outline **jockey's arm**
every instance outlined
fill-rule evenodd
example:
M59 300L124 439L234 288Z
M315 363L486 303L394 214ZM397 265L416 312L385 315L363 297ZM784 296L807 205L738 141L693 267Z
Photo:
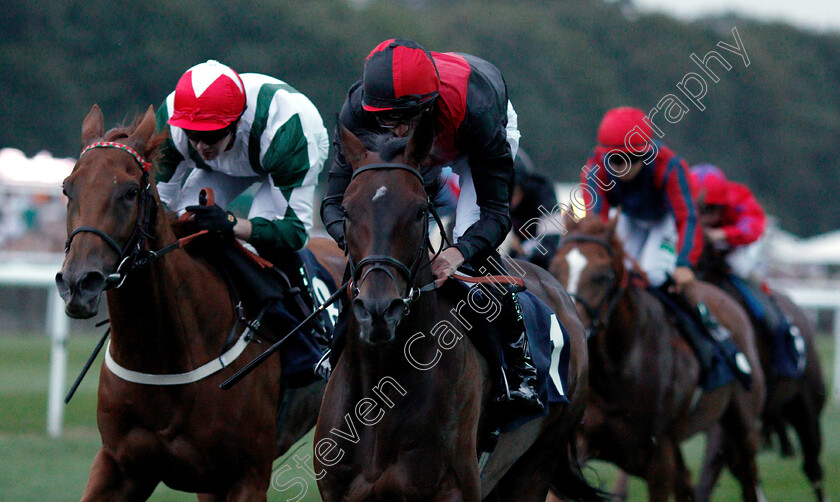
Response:
M513 159L510 146L507 141L504 123L501 115L486 111L479 119L479 124L465 132L463 140L468 154L469 168L471 172L480 214L478 221L468 228L455 247L459 250L465 261L469 261L474 255L495 249L502 243L511 229L510 206L510 195L509 191L513 173Z
M245 237L261 254L279 250L299 250L306 245L312 227L315 184L327 155L329 139L326 131L320 123L320 117L315 121L310 117L302 116L297 127L280 127L272 139L268 148L262 155L261 167L265 175L263 183L256 192L249 214L250 225L244 223L238 228L234 227L234 233L240 237ZM285 123L293 123L295 115Z
M342 208L343 196L352 176L352 167L343 154L339 131L337 129L332 142L333 151L326 191L320 209L321 219L327 231L341 249L345 249L344 222L344 212ZM343 105L339 117L339 123L357 135L369 133L375 133L373 128L375 121L371 114L365 115L362 111L360 81L350 87L347 99Z

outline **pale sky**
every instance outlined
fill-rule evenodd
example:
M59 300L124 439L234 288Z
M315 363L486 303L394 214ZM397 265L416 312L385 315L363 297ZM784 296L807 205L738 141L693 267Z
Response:
M762 20L784 21L790 24L819 31L831 31L840 34L840 0L665 0L632 0L640 11L657 11L666 13L682 19L691 20L711 14L724 14L733 12L742 16Z

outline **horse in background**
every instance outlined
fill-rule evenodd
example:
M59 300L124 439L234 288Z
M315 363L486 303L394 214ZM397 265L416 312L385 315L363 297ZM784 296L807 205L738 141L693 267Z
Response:
M278 435L276 417L282 394L280 358L270 359L231 392L220 391L219 384L262 351L261 345L251 342L240 320L235 299L227 281L206 258L183 251L157 193L152 162L165 136L155 133L155 118L152 106L134 125L104 132L103 115L95 104L81 125L83 153L62 186L68 199L67 218L68 238L64 263L55 280L69 316L86 319L96 314L101 293L105 290L111 323L111 338L99 381L97 419L103 444L94 461L82 500L146 500L161 481L173 489L198 493L199 500L266 500L273 459L314 424L321 391L316 387L292 406L299 422L282 424ZM207 370L202 378L184 384L136 383L114 373L113 367L121 367L120 375L142 374L173 382ZM245 314L253 319L255 307L246 305ZM236 342L228 349L228 338Z
M718 422L727 440L727 462L741 485L744 501L762 501L755 458L758 447L757 417L763 403L763 378L747 316L733 300L713 286L699 282L688 294L693 305L701 299L728 330L753 367L753 385L749 392L735 381L706 392L700 392L701 369L696 356L658 300L643 288L632 286L623 248L615 233L616 217L606 223L596 216L589 216L577 222L566 219L564 223L568 231L551 263L550 270L576 301L581 318L589 325L590 395L581 433L582 453L613 463L621 469L646 481L650 501L667 501L672 493L680 500L694 500L695 493L679 446L682 441Z
M799 440L803 459L803 469L813 488L817 502L824 502L828 500L823 487L823 469L819 459L822 446L820 415L826 401L826 389L821 366L815 345L816 337L815 328L803 310L794 304L790 298L780 292L767 288L764 292L798 330L804 343L805 365L801 378L774 377L772 349L776 343L767 323L757 319L754 312L746 305L743 294L733 282L730 269L725 259L725 253L707 242L698 266L698 276L728 293L735 299L741 302L753 325L761 366L766 377L767 396L761 417L762 425L762 435L766 443L771 443L774 434L778 439L782 456L793 456L794 452L787 433L787 426L792 426ZM723 463L723 454L728 449L720 444L723 439L719 430L710 430L703 473L697 490L705 494L710 494L719 476Z
M488 413L492 398L490 368L471 338L462 335L456 302L445 290L459 287L450 280L438 290L428 288L433 282L427 245L430 219L429 202L419 170L433 145L433 124L425 115L404 147L390 156L369 151L356 136L342 127L342 146L355 171L344 197L347 246L353 285L350 291L349 320L346 345L329 381L315 432L315 464L320 492L325 501L441 501L518 500L543 501L550 487L577 499L598 500L600 494L585 483L576 465L571 442L584 410L588 370L584 331L572 302L554 278L544 271L524 262L526 288L546 302L569 332L571 346L566 404L550 406L547 414L501 436L483 472L479 466L478 455L483 449L481 442L493 428Z

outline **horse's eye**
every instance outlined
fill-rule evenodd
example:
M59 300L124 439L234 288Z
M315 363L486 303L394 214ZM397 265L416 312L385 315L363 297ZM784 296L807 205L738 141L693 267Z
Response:
M426 214L426 209L424 208L420 208L422 209L419 209L416 215L416 220L419 221L423 220L425 218Z
M128 201L129 200L135 199L138 195L140 190L136 187L132 187L125 193L125 197Z

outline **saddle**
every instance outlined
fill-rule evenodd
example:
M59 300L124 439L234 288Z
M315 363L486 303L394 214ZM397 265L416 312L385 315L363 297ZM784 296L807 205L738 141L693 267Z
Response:
M729 332L715 320L705 305L701 303L695 308L679 295L674 295L667 292L668 283L660 287L648 287L647 291L660 300L666 311L677 327L679 332L695 353L701 368L700 384L705 392L728 384L736 378L747 389L751 387L752 377L748 362L735 343Z
M250 251L237 241L209 235L201 239L214 239L213 245L194 246L192 251L199 253L217 268L228 284L240 308L240 321L248 324L257 335L273 343L298 325L320 305L313 293L312 282L313 278L324 281L332 292L336 287L328 273L319 267L310 250L296 251L303 277L296 281L275 265ZM307 326L286 340L281 351L282 365L282 375L287 386L296 387L308 385L317 378L312 374L312 368L327 350L333 327L332 321L325 312ZM252 319L246 319L241 313L243 304L251 314ZM229 339L226 346L235 340Z
M805 350L805 343L799 328L784 312L778 304L766 286L746 281L732 274L727 274L726 279L730 283L728 288L746 309L754 323L762 325L767 334L764 338L771 348L770 378L799 378L803 376L807 358ZM757 329L757 334L762 331Z

